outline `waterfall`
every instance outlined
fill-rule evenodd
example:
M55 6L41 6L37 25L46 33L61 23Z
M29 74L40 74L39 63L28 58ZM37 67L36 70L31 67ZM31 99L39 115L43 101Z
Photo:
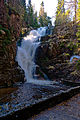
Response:
M27 82L33 81L34 80L33 77L34 72L35 74L36 65L34 61L35 57L35 54L36 50L40 43L40 40L41 36L45 36L46 34L46 27L41 27L36 30L32 30L29 34L30 35L28 35L22 39L21 43L20 44L22 45L18 46L17 45L17 50L16 61L17 61L19 66L24 70L26 81L27 79Z

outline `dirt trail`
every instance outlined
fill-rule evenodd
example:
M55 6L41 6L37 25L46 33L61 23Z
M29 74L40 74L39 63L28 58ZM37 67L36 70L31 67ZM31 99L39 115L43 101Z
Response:
M36 115L29 119L27 120L80 120L80 94L79 94L75 96L71 98L71 99L61 103L62 104L59 104L56 106L52 108L48 108L48 109L42 112L38 115Z

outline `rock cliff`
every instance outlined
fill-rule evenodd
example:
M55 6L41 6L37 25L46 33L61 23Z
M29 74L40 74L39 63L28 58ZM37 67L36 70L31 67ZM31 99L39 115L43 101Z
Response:
M20 70L15 66L17 66L15 62L16 50L16 42L19 37L21 32L21 28L25 25L26 25L24 20L25 6L25 0L0 0L0 85L3 86L8 86L12 85L16 81L20 81L20 76L22 80L22 75L18 75L20 74Z
M37 49L35 57L36 55L36 63L39 65L43 72L47 74L50 79L58 81L63 81L63 80L80 82L80 73L79 75L80 69L80 64L79 66L80 61L75 61L74 63L70 63L70 58L71 56L77 54L75 55L79 55L80 54L79 43L76 36L77 26L78 25L76 25L72 22L61 26L58 26L54 28L53 35L49 37L51 38L45 40L44 38L43 41L39 47ZM77 68L78 66L78 70Z

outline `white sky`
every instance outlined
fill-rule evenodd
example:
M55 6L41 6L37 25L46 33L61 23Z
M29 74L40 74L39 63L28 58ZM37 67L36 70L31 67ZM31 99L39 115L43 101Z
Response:
M51 17L54 16L55 16L56 9L57 5L57 0L31 0L33 5L35 6L35 10L39 13L40 7L41 2L44 1L45 12L47 12L47 15ZM52 19L53 21L54 23L54 18ZM27 1L29 0L25 0Z

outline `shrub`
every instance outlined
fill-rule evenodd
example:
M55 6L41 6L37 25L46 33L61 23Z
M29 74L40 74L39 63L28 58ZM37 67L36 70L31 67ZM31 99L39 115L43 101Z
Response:
M80 70L80 60L78 60L76 64L76 69L79 70Z

